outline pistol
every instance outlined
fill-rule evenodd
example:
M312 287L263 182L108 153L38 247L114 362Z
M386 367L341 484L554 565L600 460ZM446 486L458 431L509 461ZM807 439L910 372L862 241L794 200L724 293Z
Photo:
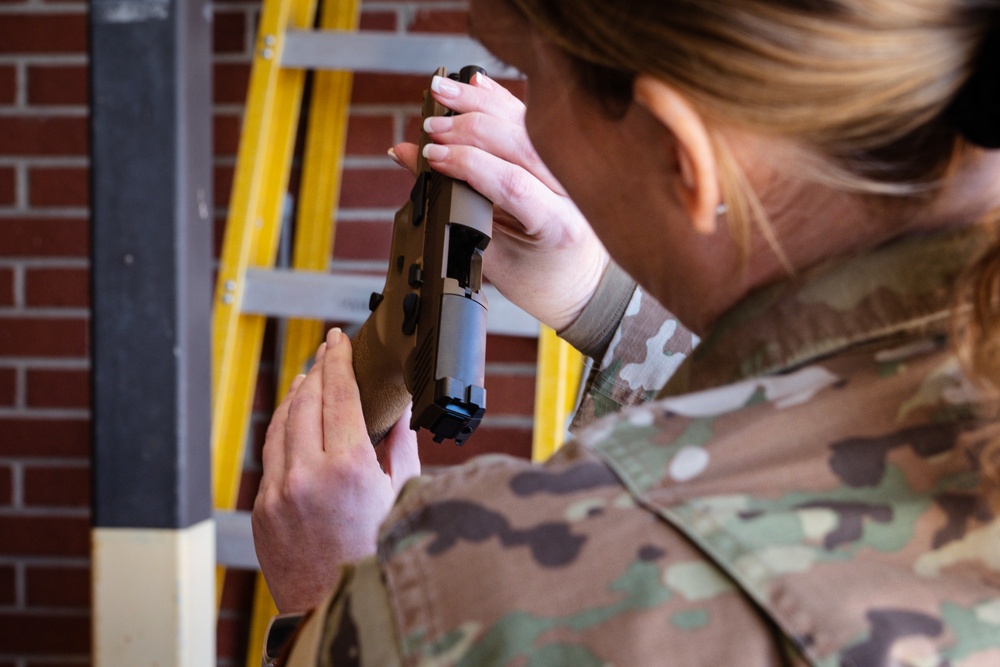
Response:
M485 413L486 393L484 385L487 301L482 290L482 255L492 236L493 204L466 183L433 171L422 154L429 139L422 129L417 177L409 198L395 215L387 275L383 292L371 294L370 315L353 339L353 362L368 432L373 445L379 443L413 400L411 429L428 428L437 443L451 438L460 446L475 430ZM434 100L429 91L424 92L422 118L453 113ZM449 78L467 83L481 68L469 65ZM446 70L440 67L434 75L446 76Z

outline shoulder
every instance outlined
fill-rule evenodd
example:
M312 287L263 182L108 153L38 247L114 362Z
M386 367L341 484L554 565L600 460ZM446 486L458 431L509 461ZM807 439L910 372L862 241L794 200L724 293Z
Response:
M431 664L504 665L517 658L538 665L556 655L580 665L602 664L659 665L668 650L677 665L715 664L770 665L780 661L770 629L743 594L680 533L635 502L610 468L586 448L570 443L549 464L540 467L515 459L488 457L408 487L383 530L379 556L406 659L428 658Z

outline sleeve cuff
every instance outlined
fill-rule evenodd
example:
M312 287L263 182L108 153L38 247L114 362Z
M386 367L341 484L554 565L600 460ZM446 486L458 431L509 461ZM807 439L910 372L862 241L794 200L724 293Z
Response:
M636 288L636 282L620 267L611 260L606 268L594 294L575 321L557 333L561 337L586 356L598 360L603 357L616 331Z

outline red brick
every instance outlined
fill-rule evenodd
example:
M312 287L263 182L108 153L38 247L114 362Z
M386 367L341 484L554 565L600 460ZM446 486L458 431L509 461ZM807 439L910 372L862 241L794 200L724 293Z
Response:
M78 653L88 653L90 649L90 616L53 615L42 613L28 614L19 610L7 612L0 612L0 644L8 654L63 655Z
M260 470L249 470L243 472L241 476L240 485L237 501L237 509L247 511L252 510L254 501L259 487L261 476Z
M14 273L12 269L4 268L0 268L0 306L9 306L14 305L15 301L14 294Z
M9 206L16 203L16 173L14 169L10 167L0 168L0 206Z
M30 169L28 178L29 188L29 202L34 208L53 206L70 206L85 207L89 205L89 184L87 167L36 167Z
M11 468L7 466L0 466L0 505L11 505L13 502L13 472Z
M56 408L87 408L90 403L90 375L88 370L62 369L36 369L27 371L26 385L27 403L29 407Z
M253 571L231 569L226 569L221 606L221 610L247 610L251 608L254 594L255 583L257 572Z
M486 352L486 359L488 363L535 363L537 359L537 339L524 337L491 335L487 337Z
M519 375L487 374L485 385L487 392L487 409L488 415L509 415L532 416L534 412L535 386L535 375Z
M220 661L225 660L234 665L242 665L246 663L246 654L249 637L249 626L245 618L219 618L217 626L217 639L216 654Z
M0 566L0 605L12 605L16 603L16 583L15 579L16 575L15 570L13 566Z
M6 116L0 118L0 154L11 156L19 155L34 156L60 156L65 155L82 156L88 153L88 134L87 119L83 117Z
M393 119L388 116L374 116L352 115L349 120L345 151L346 155L384 155L393 143Z
M394 12L376 11L363 11L361 15L359 27L362 31L383 32L394 32L397 28L397 14Z
M241 12L229 12L216 10L213 19L213 52L218 53L243 53L246 49L246 35L247 31L245 14Z
M17 381L15 369L3 368L0 371L0 406L14 406L16 398L16 385Z
M28 556L68 556L81 557L89 554L90 540L90 520L85 517L65 517L8 515L0 517L0 532L5 538L0 544L0 553L5 555Z
M246 63L214 63L213 68L213 100L217 103L244 103L247 95L250 73L250 65Z
M213 200L216 207L228 207L233 183L235 167L228 165L216 165L213 170Z
M17 75L16 68L11 65L0 66L0 104L11 104L16 101L17 93Z
M15 218L11 219L0 219L0 255L8 258L15 257L86 257L89 252L89 226L86 219L78 218Z
M27 403L29 407L44 408L87 408L90 402L90 375L88 370L64 369L32 369L27 372Z
M434 443L428 431L422 429L418 434L421 463L426 466L448 466L460 464L475 456L487 453L501 453L508 454L521 458L530 458L531 452L532 434L530 429L503 428L493 428L484 422L464 446L457 446L452 442Z
M66 14L5 14L0 24L0 53L36 53L40 54L55 53L85 53L87 49L87 24L86 15L82 13Z
M88 346L87 341L88 332L86 319L54 318L0 318L0 356L81 357L86 355Z
M216 156L235 156L238 148L242 124L242 116L233 114L216 114L213 118L213 148Z
M27 100L29 104L42 105L86 105L88 101L88 75L86 66L74 66L70 65L48 66L39 65L29 67L27 71Z
M24 469L24 500L30 506L61 507L87 507L90 499L90 472L88 468L67 466L51 467L32 466Z
M0 457L85 457L89 455L91 442L89 421L80 419L37 419L18 417L0 417Z
M353 222L340 222L337 226L334 247L334 256L339 259L386 259L389 253L392 227L390 222Z
M86 307L89 303L89 271L84 268L28 268L25 273L25 297L27 306Z
M419 105L423 97L423 91L428 87L429 79L428 75L403 75L366 73L355 75L351 99L354 104L400 104Z
M88 567L29 567L26 572L26 601L28 606L67 609L89 608L91 599L91 574Z
M406 170L394 166L384 169L352 169L344 170L340 204L340 208L390 208L394 210L405 202L413 185L413 176Z
M418 10L407 28L408 33L443 33L468 34L468 12L462 11Z

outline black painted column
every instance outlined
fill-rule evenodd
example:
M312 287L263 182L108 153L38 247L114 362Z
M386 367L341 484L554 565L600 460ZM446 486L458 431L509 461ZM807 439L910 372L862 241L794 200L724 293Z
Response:
M94 654L96 667L130 664L214 665L214 526L211 521L210 422L211 178L211 18L208 0L90 0L92 283Z

